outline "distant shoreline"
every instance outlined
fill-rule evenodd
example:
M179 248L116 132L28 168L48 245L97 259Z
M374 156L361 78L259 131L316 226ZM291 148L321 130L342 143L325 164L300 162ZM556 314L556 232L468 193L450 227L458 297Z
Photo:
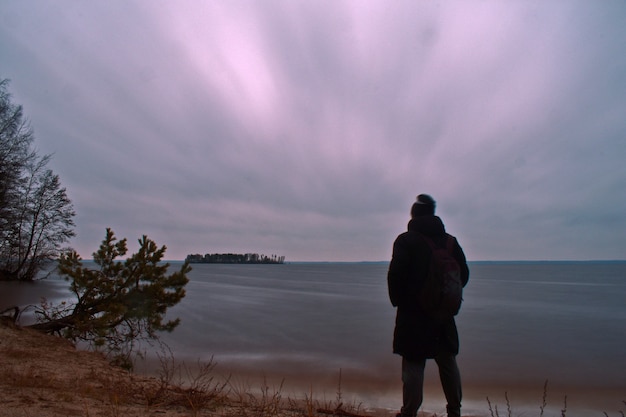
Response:
M253 253L240 254L228 253L218 253L208 254L203 255L199 254L191 254L187 255L185 260L190 263L197 264L197 263L210 264L283 264L285 260L285 257L276 255L267 256L263 254Z
M570 264L584 263L586 264L597 263L614 263L612 264L626 263L626 260L468 260L468 264L472 265L489 264ZM383 261L285 261L281 264L388 264L390 260L385 260ZM175 259L170 260L165 260L162 262L177 263L182 263L186 260ZM232 263L238 265L244 264L246 263ZM224 265L229 263L220 263ZM197 263L204 263L202 262L194 262ZM93 261L89 259L86 261Z

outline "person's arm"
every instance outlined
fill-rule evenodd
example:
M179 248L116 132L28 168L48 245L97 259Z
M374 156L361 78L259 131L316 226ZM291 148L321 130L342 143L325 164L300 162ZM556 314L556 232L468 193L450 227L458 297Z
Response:
M409 258L406 247L407 245L403 243L402 234L394 241L392 258L390 263L387 278L389 295L391 303L395 308L401 304L402 304L402 299L406 291L406 275L409 268Z

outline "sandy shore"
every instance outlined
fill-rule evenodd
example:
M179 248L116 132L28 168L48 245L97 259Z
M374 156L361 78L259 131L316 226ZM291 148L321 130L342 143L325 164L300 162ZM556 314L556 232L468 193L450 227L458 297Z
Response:
M331 401L324 403L313 401L283 398L279 388L270 388L255 394L241 388L227 387L217 393L215 388L224 384L215 380L205 379L197 384L193 390L189 387L163 386L163 378L147 377L130 373L110 365L101 354L78 350L66 340L0 322L0 416L5 417L117 416L136 417L156 416L165 417L200 416L253 416L257 417L274 416L279 417L302 416L368 416L385 417L394 415L391 411L375 410L360 410L352 406L339 406ZM202 396L201 389L206 389L209 394Z
M156 416L165 417L201 416L224 417L318 417L339 416L348 417L389 417L395 415L395 410L368 409L349 401L340 404L337 398L315 398L315 393L299 395L294 399L287 388L267 380L267 386L258 385L250 386L240 383L236 377L226 382L222 376L210 372L187 374L185 381L165 375L162 369L156 377L130 373L113 366L99 353L78 350L66 340L9 324L0 320L0 417L22 417L26 416L49 417L73 416L90 417L115 417L119 416L138 417ZM567 417L606 415L624 416L619 407L626 405L615 401L613 411L606 414L589 404L596 397L590 389L568 397ZM538 416L541 398L536 396L522 402L530 406L514 405L513 415ZM472 407L475 411L466 410L465 417L486 417L492 414L485 405ZM495 398L500 415L507 416L507 402L502 398ZM561 404L545 413L545 417L562 415ZM487 391L478 387L465 387L470 391ZM625 393L611 392L611 398L618 398ZM442 415L423 412L420 417ZM173 366L168 370L173 374Z

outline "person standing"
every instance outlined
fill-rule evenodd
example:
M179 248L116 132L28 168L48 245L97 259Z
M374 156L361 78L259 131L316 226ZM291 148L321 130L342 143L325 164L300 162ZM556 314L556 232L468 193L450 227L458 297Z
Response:
M459 351L459 339L454 316L443 319L435 318L428 314L417 301L428 273L432 251L429 240L436 245L445 247L447 241L452 240L450 246L452 255L460 267L460 279L463 286L467 284L469 277L469 270L464 252L455 237L447 234L443 222L435 213L436 201L429 195L420 193L411 208L411 218L408 224L408 230L397 237L393 245L393 253L387 276L389 296L392 305L397 308L393 342L393 353L402 356L403 405L397 417L415 417L423 401L424 371L427 359L434 359L438 367L440 379L447 403L447 417L460 417L462 394L461 379L456 357Z

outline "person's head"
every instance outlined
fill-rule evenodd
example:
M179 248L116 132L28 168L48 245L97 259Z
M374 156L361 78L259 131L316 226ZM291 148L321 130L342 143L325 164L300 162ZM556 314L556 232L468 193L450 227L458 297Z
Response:
M430 195L426 194L421 194L417 196L416 202L412 205L411 210L411 216L412 218L420 216L429 215L434 215L435 211L436 203L434 199Z

